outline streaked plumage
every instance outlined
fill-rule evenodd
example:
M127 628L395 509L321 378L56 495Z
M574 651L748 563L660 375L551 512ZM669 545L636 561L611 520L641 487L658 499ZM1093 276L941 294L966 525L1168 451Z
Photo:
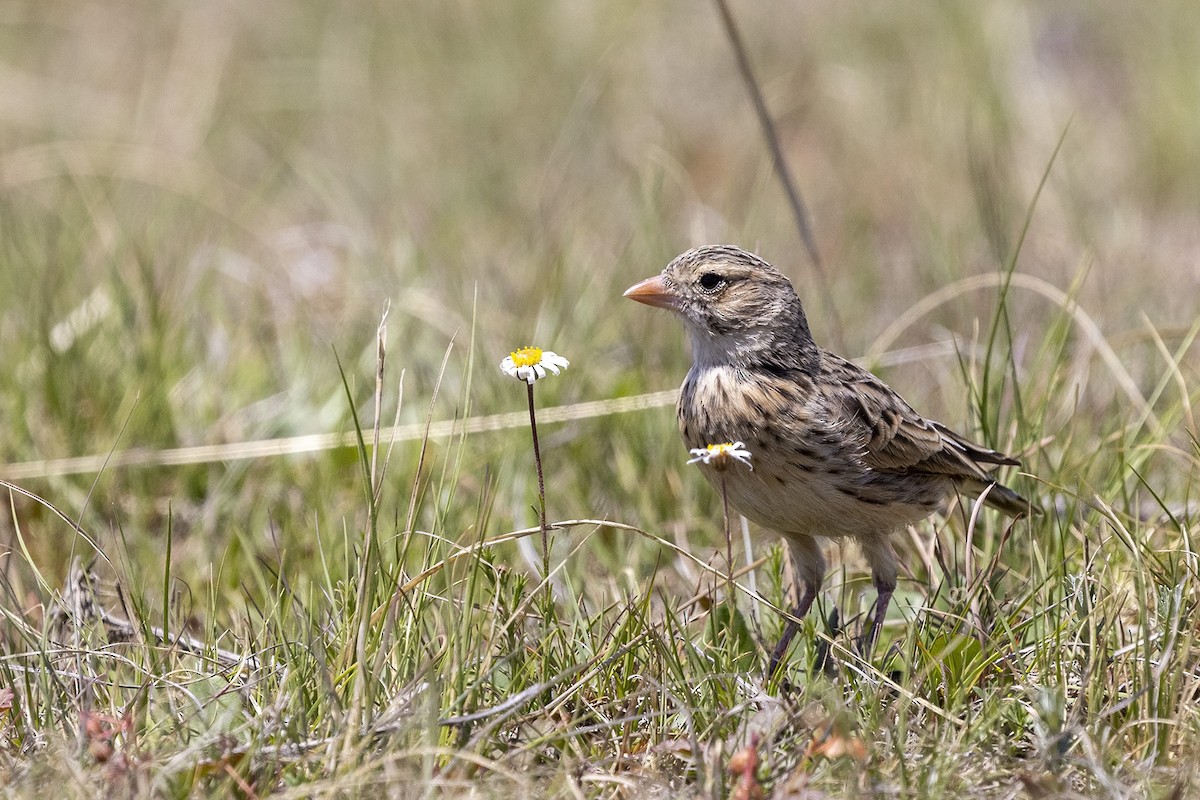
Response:
M787 278L761 258L734 246L707 246L684 252L656 276L629 288L626 297L676 312L685 321L695 361L682 386L677 409L681 434L689 449L723 441L741 441L753 455L754 470L731 469L722 473L730 503L746 517L785 536L803 586L795 617L806 614L823 581L826 563L816 537L857 539L870 564L878 598L864 647L868 649L881 623L896 582L897 560L889 540L892 532L932 514L952 491L987 492L985 502L1011 515L1029 513L1029 503L1016 492L994 481L989 473L1001 465L1018 465L1017 460L970 442L939 423L924 418L876 376L814 344L800 300ZM768 667L772 672L796 629L790 624ZM703 469L714 486L721 480L712 468Z

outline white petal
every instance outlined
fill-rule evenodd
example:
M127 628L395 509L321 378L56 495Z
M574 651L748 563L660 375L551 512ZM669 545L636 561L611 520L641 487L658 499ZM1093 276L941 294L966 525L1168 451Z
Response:
M551 370L557 375L560 369L566 369L570 362L565 358L551 351L544 351L541 362L544 366Z

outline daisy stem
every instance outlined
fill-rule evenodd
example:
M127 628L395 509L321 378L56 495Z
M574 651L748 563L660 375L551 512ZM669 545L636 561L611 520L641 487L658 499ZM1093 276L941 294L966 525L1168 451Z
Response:
M534 456L538 480L539 518L541 532L543 563L543 579L547 581L547 591L549 591L549 583L548 527L546 519L544 479L535 415L534 390L533 383L527 383L528 401Z
M720 481L723 510L723 531L726 539L727 575L727 589L728 599L732 603L734 598L733 583L732 537L730 527L730 519L726 480L724 473L722 472Z

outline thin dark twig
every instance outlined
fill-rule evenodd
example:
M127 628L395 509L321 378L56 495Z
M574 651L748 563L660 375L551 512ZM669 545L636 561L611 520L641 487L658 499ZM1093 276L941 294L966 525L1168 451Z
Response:
M533 382L527 382L529 413L534 455L538 480L539 514L539 521L541 532L543 559L543 578L549 581L548 527L546 519L544 478L538 437L536 425Z
M715 0L726 32L734 51L739 70L745 82L772 155L775 168L788 197L798 229L811 261L823 277L823 267L808 218L808 214L785 159L777 132L751 64L738 28L726 0Z
M820 287L825 299L834 331L842 330L840 319L833 301L829 284L810 224L808 212L785 159L777 131L754 73L742 39L731 11L726 0L715 0L725 31L733 49L740 74L745 82L770 151L776 173L782 183L790 205L798 231L811 262L816 270Z

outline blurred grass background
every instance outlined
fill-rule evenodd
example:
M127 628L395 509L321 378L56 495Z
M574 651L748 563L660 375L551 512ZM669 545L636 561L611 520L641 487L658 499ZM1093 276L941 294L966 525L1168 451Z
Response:
M370 419L375 329L389 300L388 367L405 371L401 422L424 421L447 347L452 347L433 418L523 410L523 391L493 368L510 349L532 342L570 357L568 376L538 384L541 405L625 396L677 386L690 362L677 321L622 302L620 292L690 245L727 241L754 249L794 278L819 341L857 357L907 310L955 280L1015 267L1073 294L1165 423L1153 447L1133 452L1139 412L1058 307L1018 287L1007 300L1014 333L1004 352L1034 413L1026 420L1014 408L1013 386L975 387L977 347L997 309L997 291L966 292L918 317L888 349L953 340L960 349L880 372L922 412L978 434L980 397L993 391L1004 409L981 425L992 444L1022 450L1045 498L1119 489L1130 513L1156 500L1189 514L1196 461L1190 403L1198 366L1190 339L1200 282L1200 7L1192 2L735 3L734 9L812 219L843 329L832 330L830 310L803 252L715 10L707 3L283 3L3 3L0 7L0 390L0 463L345 430L351 424L334 351L351 375L361 415ZM24 480L103 542L123 542L128 579L158 600L168 528L181 616L203 629L229 626L263 598L244 565L268 563L298 585L318 581L319 533L338 543L363 520L355 453L344 450L310 456ZM718 542L719 500L685 467L670 408L546 427L551 518L612 517L706 548ZM527 429L431 442L418 525L474 540L480 519L496 532L534 524ZM654 575L668 598L687 595L696 577L647 542L604 530L572 562L573 580L594 581L601 606ZM40 507L17 497L0 530L11 551L20 524L33 562L56 587L84 545ZM419 443L399 446L379 516L396 527L404 521ZM39 603L28 565L10 557L3 565L22 602ZM1022 225L1045 171L1050 173L1024 237ZM1178 373L1165 381L1164 348L1177 354ZM533 569L514 548L506 556L516 570Z
M1070 125L1017 266L1066 289L1083 274L1080 301L1112 337L1145 337L1144 312L1165 332L1187 327L1194 317L1200 253L1200 86L1189 32L1200 13L1188 2L1131 8L1118 4L884 4L857 12L835 3L736 9L791 162L810 207L845 331L831 331L714 11L700 4L554 4L203 4L7 4L3 13L0 116L2 330L10 367L1 389L4 461L327 431L347 424L332 352L372 359L372 332L388 299L393 363L407 369L407 420L421 420L444 349L475 334L485 364L530 340L577 359L570 380L546 387L552 402L605 397L676 386L688 361L675 321L616 303L620 290L692 244L730 240L758 250L796 279L820 339L856 356L904 309L955 278L994 271L1015 253L1022 218L1061 133ZM261 528L265 513L311 515L302 498L335 491L343 461L328 459L102 475L90 510L149 533L161 526L165 503L211 551L237 527ZM602 496L579 498L597 514L624 511L640 479L612 473L614 446L675 467L679 454L664 411L604 428L576 426L558 436L605 479ZM942 359L888 377L927 413L959 423L966 414L953 364ZM902 337L901 346L972 335L972 323L995 304L986 291L947 304ZM489 372L471 399L479 413L520 408L521 396ZM55 348L51 333L99 295L109 311ZM1014 313L1036 325L1051 309L1024 295ZM523 440L519 432L486 443L491 458ZM1080 401L1104 409L1105 387L1089 386ZM462 378L464 359L454 358L447 374L452 388ZM54 489L86 491L89 476ZM1121 352L1136 374L1137 347ZM435 416L450 417L454 403L444 399Z

